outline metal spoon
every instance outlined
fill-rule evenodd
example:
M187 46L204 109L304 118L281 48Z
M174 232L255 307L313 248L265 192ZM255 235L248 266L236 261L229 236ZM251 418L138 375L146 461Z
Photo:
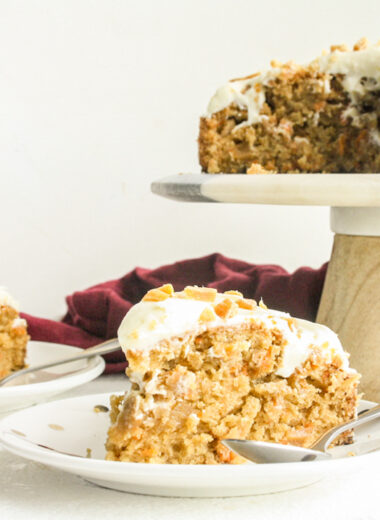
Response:
M43 370L48 368L55 367L65 364L83 359L94 357L94 356L107 354L118 350L120 346L117 338L113 338L97 345L86 349L79 353L73 356L56 361L31 367L25 369L19 370L4 378L0 379L0 387L18 378L37 371ZM58 378L63 376L66 374L59 374Z
M331 458L331 454L325 451L331 443L339 434L380 417L380 404L361 414L357 418L332 428L326 432L309 448L305 448L277 443L258 441L254 441L235 439L226 439L222 441L224 445L239 455L255 463L283 463L322 460L326 460Z

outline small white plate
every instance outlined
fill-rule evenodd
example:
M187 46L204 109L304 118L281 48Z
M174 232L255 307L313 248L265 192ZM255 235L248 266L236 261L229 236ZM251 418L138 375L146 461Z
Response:
M19 379L15 382L0 388L0 413L6 412L31 405L93 380L103 372L105 363L102 357L98 356L93 358L81 360L33 374L24 375L21 385ZM29 341L27 348L26 364L30 367L67 358L81 352L81 348L47 342Z
M380 420L357 429L355 444L333 449L334 459L328 461L261 465L250 464L236 465L167 465L105 461L105 443L109 421L108 413L94 413L95 405L109 406L110 393L90 395L62 400L40 405L13 414L0 421L0 443L12 453L80 476L100 486L128 492L167 496L198 497L219 497L251 495L276 492L309 485L323 478L326 474L356 471L359 466L365 466L370 457L377 457L380 463L380 452L359 455L380 447ZM360 409L372 407L374 403L362 401ZM85 458L90 453L92 458ZM354 453L359 456L349 456Z

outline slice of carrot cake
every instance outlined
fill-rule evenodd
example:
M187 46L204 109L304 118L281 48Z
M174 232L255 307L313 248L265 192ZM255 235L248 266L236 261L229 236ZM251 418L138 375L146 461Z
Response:
M199 137L199 155L202 171L210 173L285 173L310 172L345 173L349 172L364 173L380 173L380 45L369 46L366 40L362 39L350 50L345 45L332 46L330 51L303 67L292 62L282 64L273 60L271 69L242 78L232 80L217 90L210 102L205 116L201 118Z
M18 310L18 305L5 289L0 287L0 379L6 376L12 371L20 369L24 367L24 361L26 353L26 348L29 337L27 333L27 327L26 320L20 318Z
M133 384L125 396L112 396L111 401L111 422L107 442L107 459L127 462L199 464L238 463L245 461L225 447L220 441L226 438L253 439L310 446L326 429L355 417L358 396L357 389L359 377L356 371L349 368L348 359L335 333L326 327L291 317L287 314L269 309L263 304L245 298L238 292L232 290L222 294L211 288L188 287L176 294L170 284L148 292L143 299L128 312L119 329L119 339L129 363L126 373ZM352 440L349 431L338 438L337 443L347 443Z

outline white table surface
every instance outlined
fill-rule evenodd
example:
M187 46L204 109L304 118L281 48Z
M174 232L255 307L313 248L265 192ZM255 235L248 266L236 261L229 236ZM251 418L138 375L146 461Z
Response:
M276 494L241 498L211 499L197 499L165 498L128 494L101 488L86 482L80 478L10 454L0 449L0 520L89 519L116 519L143 520L164 518L168 520L197 519L240 519L246 518L257 520L277 519L286 520L378 520L380 516L379 492L380 482L380 470L378 457L364 469L341 476L337 479L333 476L306 488ZM124 375L113 376L102 376L94 381L60 396L65 397L120 390L124 388Z

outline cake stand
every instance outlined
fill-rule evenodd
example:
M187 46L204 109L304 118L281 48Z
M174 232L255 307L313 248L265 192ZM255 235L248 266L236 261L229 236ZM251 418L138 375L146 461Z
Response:
M275 174L259 175L225 174L179 174L153 182L151 186L152 192L161 196L179 201L318 206L331 206L330 222L332 231L336 234L317 316L317 322L327 325L338 334L344 347L351 354L350 363L362 374L361 387L366 399L380 401L380 175L372 174L307 174L285 175Z

